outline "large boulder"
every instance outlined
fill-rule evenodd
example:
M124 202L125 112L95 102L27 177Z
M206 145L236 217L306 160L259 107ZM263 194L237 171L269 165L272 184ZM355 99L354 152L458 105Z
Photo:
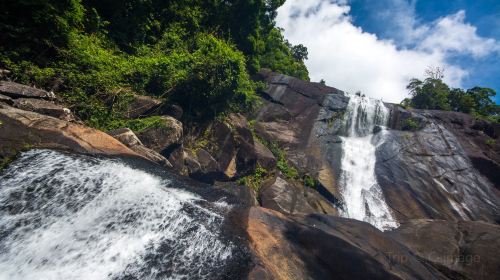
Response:
M305 215L315 213L338 215L337 211L331 203L323 197L315 190L309 187L305 187L301 184L297 182L288 181L278 176L273 180L269 180L261 189L259 193L259 199L262 207L272 209L280 212L284 214L301 215Z
M161 116L161 125L153 127L148 128L142 131L137 134L138 137L145 146L159 153L161 153L169 149L173 145L180 145L183 134L183 127L181 122L169 116Z
M125 117L130 118L138 118L143 116L147 116L148 114L152 112L156 109L159 108L162 103L162 100L153 97L141 95L133 95L132 99L128 105L128 106L124 113Z
M423 263L405 247L374 227L364 222L318 214L301 217L290 218L272 210L252 207L243 215L248 217L240 220L248 236L250 249L254 256L255 267L249 272L249 279L446 279L444 275L434 268Z
M438 269L444 274L452 279L493 279L500 274L500 263L498 259L498 253L500 250L500 226L481 222L461 221L427 220L412 220L402 223L400 227L389 233L394 239L400 242L410 249L416 255Z
M8 81L0 81L0 94L8 96L12 98L36 98L52 100L57 98L54 93L28 86Z
M19 98L14 100L13 106L20 109L24 110L31 111L50 116L69 121L74 119L69 109L63 106L56 104L53 102L41 99L27 98Z
M122 155L140 157L137 153L133 151L109 135L101 131L48 116L7 106L0 103L0 155L6 157L15 155L19 151L28 148L54 148L67 150L82 153L113 155Z
M108 134L112 136L128 147L135 152L144 157L163 166L171 168L173 167L171 163L162 155L144 146L141 142L137 137L133 131L127 128L123 128L117 130L109 131Z

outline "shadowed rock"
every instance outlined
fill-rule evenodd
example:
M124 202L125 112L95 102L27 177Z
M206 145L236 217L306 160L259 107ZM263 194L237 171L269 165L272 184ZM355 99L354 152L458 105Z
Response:
M461 221L457 222L438 220L411 220L401 224L401 226L388 234L409 248L415 254L419 257L425 260L451 279L493 279L500 274L500 267L498 259L498 253L500 250L500 226L479 222Z
M158 108L162 104L162 100L153 97L141 95L134 95L126 110L124 114L126 118L138 118L142 116L147 116L151 112Z
M0 93L4 95L8 96L12 98L36 98L47 99L52 100L56 98L55 94L51 92L48 92L44 90L8 81L0 81Z
M346 219L317 214L308 216L304 218L289 218L277 212L261 208L253 207L248 210L248 218L246 226L246 231L249 237L250 247L256 258L256 267L250 272L249 279L445 279L444 275L434 268L419 261L407 248L367 223Z
M301 215L316 213L321 213L333 215L338 215L337 211L330 202L323 197L315 190L297 183L287 181L280 177L278 177L270 181L262 187L259 194L261 205L263 207L278 211L284 214Z

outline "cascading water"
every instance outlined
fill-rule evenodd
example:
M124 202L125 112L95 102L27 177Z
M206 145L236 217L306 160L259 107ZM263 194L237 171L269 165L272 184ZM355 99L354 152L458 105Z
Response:
M174 188L178 183L175 179L151 174L131 167L118 159L105 159L46 150L34 150L24 154L0 175L0 279L209 279L234 278L234 273L244 265L238 264L244 257L244 251L230 239L223 236L225 216L231 206L222 200L210 201L186 189Z
M388 117L389 113L382 101L355 95L350 95L349 103L345 114L344 123L344 136L342 136L342 142L343 154L341 162L341 183L344 206L342 216L368 222L380 229L385 230L399 226L393 217L386 203L381 189L376 180L375 174L376 154L376 148L383 140L384 129L375 135L372 133L376 126L385 126L388 121Z

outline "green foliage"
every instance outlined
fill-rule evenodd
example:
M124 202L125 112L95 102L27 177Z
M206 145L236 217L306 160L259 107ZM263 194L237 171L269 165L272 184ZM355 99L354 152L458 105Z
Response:
M315 188L319 185L319 182L312 177L308 175L305 175L302 179L303 183L306 187Z
M448 99L450 89L443 81L439 79L428 78L424 81L416 79L412 79L407 87L412 97L410 104L413 108L426 109L449 110L451 109Z
M308 80L308 73L303 62L307 57L307 49L301 45L293 46L284 39L280 30L275 27L276 10L285 0L237 0L233 1L175 0L168 1L158 0L22 0L16 1L8 0L0 5L0 67L10 69L14 80L57 91L71 107L78 117L97 128L111 127L112 122L123 118L122 113L133 93L164 97L165 101L180 103L190 121L216 117L229 111L251 109L256 100L255 89L261 85L249 79L251 73L263 67Z
M250 187L256 191L259 191L260 187L261 187L263 182L268 175L268 171L261 166L257 164L254 174L241 178L237 180L237 184L242 185L244 185Z
M106 128L108 130L112 130L126 127L137 133L141 132L149 128L166 127L165 121L159 116L153 116L145 118L137 119L119 119L111 121Z
M72 30L79 30L83 27L84 9L79 0L4 0L0 5L0 48L0 52L1 56L7 56L14 60L27 59L41 64L45 64L56 55L58 49L66 47Z
M419 128L419 123L415 120L411 118L407 118L403 123L403 130L415 131L416 130Z
M440 78L428 78L423 81L416 79L412 79L407 87L411 94L411 98L403 100L402 105L405 107L411 107L419 109L426 109L449 110L473 114L478 117L482 117L487 118L493 121L497 121L500 112L500 108L493 100L496 93L493 89L488 88L476 87L466 90L455 88L450 89Z
M486 142L487 145L492 146L496 144L496 140L494 139L487 139Z
M277 143L267 143L268 147L276 158L277 160L277 167L278 169L286 178L291 179L296 179L299 177L298 170L295 168L289 165L287 160L286 157L286 151L280 148L279 147Z
M264 43L264 50L262 54L258 56L258 63L254 64L254 68L268 68L275 71L305 80L309 80L308 72L302 60L307 58L307 49L301 45L299 46L295 46L295 53L293 50L294 47L289 44L284 38L281 32L278 28L273 28L267 37Z

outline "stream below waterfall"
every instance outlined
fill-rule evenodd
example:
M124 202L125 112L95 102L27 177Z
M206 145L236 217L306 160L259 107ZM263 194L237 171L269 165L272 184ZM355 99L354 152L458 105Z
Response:
M349 95L349 103L344 118L344 129L342 139L342 144L341 175L340 179L341 189L344 205L341 215L345 217L368 222L382 230L386 230L392 228L399 226L398 225L385 201L384 196L380 187L377 182L375 173L376 155L376 148L384 141L385 127L388 123L389 111L385 106L382 101L355 95Z
M245 252L232 235L224 233L226 217L232 206L223 195L207 197L190 189L168 172L155 174L134 167L120 159L98 158L48 150L33 150L23 154L0 174L0 279L189 279L237 279L248 261Z

